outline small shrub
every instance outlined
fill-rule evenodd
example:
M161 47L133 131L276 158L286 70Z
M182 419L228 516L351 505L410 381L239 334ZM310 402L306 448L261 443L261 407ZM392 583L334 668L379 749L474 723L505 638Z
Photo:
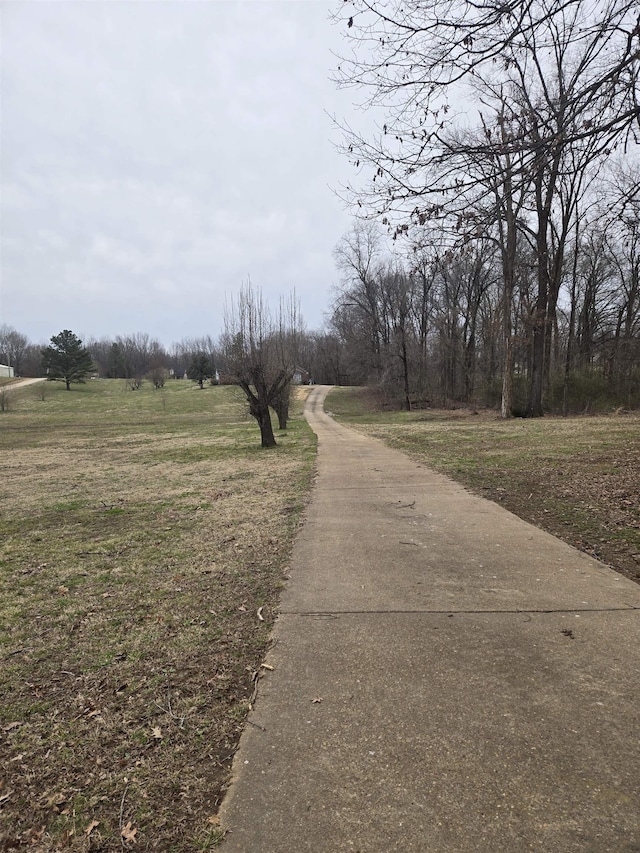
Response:
M547 404L552 411L560 411L564 410L569 413L591 414L608 410L616 405L616 396L611 384L600 369L588 368L583 368L570 372L565 385L564 375L558 373L552 378L551 387Z
M155 389L163 388L169 375L167 370L163 367L156 367L151 370L147 377L152 383Z

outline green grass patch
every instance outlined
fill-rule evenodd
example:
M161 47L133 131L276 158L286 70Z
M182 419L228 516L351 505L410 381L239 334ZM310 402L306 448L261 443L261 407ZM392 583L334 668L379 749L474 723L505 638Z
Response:
M0 796L5 796L0 823L0 844L37 849L121 850L121 828L131 822L139 849L195 850L217 843L210 819L216 812L253 690L253 676L266 650L291 546L312 481L316 439L296 406L287 434L277 434L279 447L262 451L258 429L236 389L170 382L160 392L147 385L133 392L120 380L97 380L67 390L56 382L13 390L10 410L0 413L0 451L3 463L0 527L0 673L4 700L0 707Z

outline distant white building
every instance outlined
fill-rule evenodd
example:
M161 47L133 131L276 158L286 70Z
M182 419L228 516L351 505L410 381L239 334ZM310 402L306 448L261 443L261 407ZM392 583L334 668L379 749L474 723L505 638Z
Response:
M14 371L13 367L4 364L0 364L0 378L14 378Z

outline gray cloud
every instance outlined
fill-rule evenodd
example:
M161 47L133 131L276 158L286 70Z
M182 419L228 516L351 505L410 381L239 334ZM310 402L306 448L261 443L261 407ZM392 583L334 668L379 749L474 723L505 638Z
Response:
M2 274L0 318L39 341L67 327L96 337L144 330L168 343L187 335L215 334L220 330L223 300L248 276L274 299L296 287L308 326L319 327L335 276L331 252L350 220L328 185L337 186L348 169L329 141L337 137L325 112L346 112L349 100L328 79L334 61L329 50L340 43L323 2L6 2L3 8L2 67Z

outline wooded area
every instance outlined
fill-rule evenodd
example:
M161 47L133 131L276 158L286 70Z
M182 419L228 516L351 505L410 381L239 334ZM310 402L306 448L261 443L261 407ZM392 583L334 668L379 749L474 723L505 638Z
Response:
M507 412L526 414L535 362L536 296L535 271L524 250L516 262L515 288L506 300L499 248L489 235L457 249L446 249L436 243L416 248L414 264L382 251L383 236L370 222L355 227L342 241L336 253L344 278L331 315L335 360L330 381L340 384L375 384L389 402L411 406L443 406L458 403L499 407L503 392L503 374L507 357L512 375L512 400ZM640 393L640 255L636 222L630 239L625 239L623 223L598 223L584 235L580 246L567 254L554 303L545 321L543 391L543 406L545 411L582 411L614 405L636 408ZM508 338L504 333L506 321L511 326Z
M333 318L337 333L360 342L349 369L402 387L407 407L411 398L495 402L500 395L503 417L519 410L536 417L549 408L587 408L591 399L606 395L631 405L638 395L639 270L638 232L640 223L638 148L640 117L637 90L640 49L640 21L635 3L620 0L592 4L583 0L528 2L381 2L345 2L335 17L344 26L347 42L336 81L363 94L362 105L384 117L378 131L359 131L344 123L344 151L366 183L345 188L345 198L368 221L343 240L336 254L346 276ZM380 221L403 247L392 255L382 254L370 221Z

